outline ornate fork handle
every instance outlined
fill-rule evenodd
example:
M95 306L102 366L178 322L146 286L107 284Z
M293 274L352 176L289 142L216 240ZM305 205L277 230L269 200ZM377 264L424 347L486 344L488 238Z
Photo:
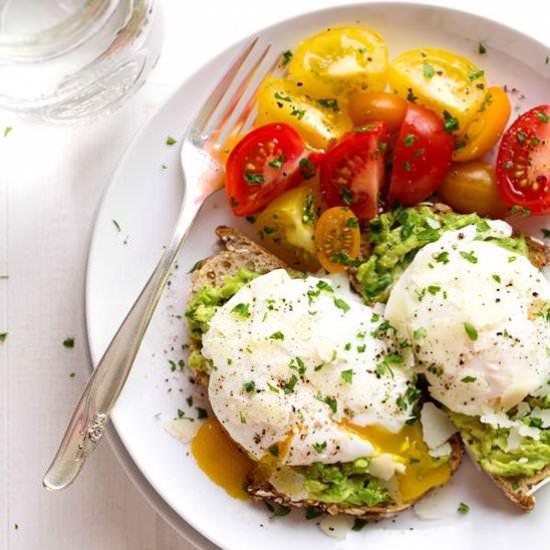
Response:
M122 323L88 382L81 396L56 454L43 479L43 484L47 489L56 490L65 488L76 478L89 454L93 451L103 435L111 410L122 390L161 295L192 224L203 201L203 197L192 197L186 192L174 234L171 241L163 253L154 271Z

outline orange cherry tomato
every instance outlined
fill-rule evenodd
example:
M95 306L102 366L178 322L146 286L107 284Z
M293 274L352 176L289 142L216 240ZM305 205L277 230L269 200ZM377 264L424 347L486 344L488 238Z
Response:
M463 135L457 139L456 148L453 154L453 160L457 162L471 161L482 157L494 147L500 138L505 128L511 113L511 105L507 95L501 87L490 87L487 92L485 99L478 112L467 126Z
M360 232L358 219L349 207L334 207L325 211L321 216L316 226L314 237L317 257L323 268L332 273L343 272L350 263L358 258L360 251Z
M355 126L362 126L370 122L377 121L384 122L390 132L397 131L400 127L405 115L407 104L405 100L393 93L381 92L360 92L355 94L350 98L349 105L349 114Z
M508 208L500 195L496 179L494 166L480 161L474 161L467 163L457 163L452 166L444 181L438 190L438 195L441 201L452 207L456 212L465 214L475 212L482 216L488 216L494 218L506 217L508 213Z

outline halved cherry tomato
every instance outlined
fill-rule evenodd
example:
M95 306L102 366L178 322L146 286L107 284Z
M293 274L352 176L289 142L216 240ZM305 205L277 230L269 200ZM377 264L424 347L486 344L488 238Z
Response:
M273 123L254 129L241 140L230 153L225 168L226 183L225 188L233 212L238 216L254 214L262 209L277 196L284 192L290 185L293 173L297 169L304 152L304 142L298 133L290 126L280 123Z
M360 238L359 221L352 211L346 207L334 207L325 211L321 216L315 228L315 244L318 260L327 271L335 273L344 271L349 261L357 259L360 251Z
M349 206L360 219L369 219L376 216L378 212L378 197L384 177L384 154L386 150L388 141L388 133L385 125L379 121L368 125L344 136L328 151L321 164L320 175L321 191L326 201L328 206Z
M481 106L488 86L483 71L469 60L458 54L437 48L421 48L406 51L393 60L389 68L389 78L390 88L403 98L427 107L446 119L449 130L462 132Z
M351 121L341 103L335 98L329 99L315 100L305 95L304 88L291 81L282 79L264 81L258 93L258 111L256 124L261 125L271 122L282 122L290 125L301 134L307 144L316 149L324 149L331 142L350 130L352 126Z
M349 26L332 28L321 32L307 39L298 46L288 67L290 77L303 85L304 92L317 99L342 97L351 91L366 90L383 90L386 84L387 74L387 49L381 37L376 32L362 26Z
M425 199L437 190L449 170L454 144L454 138L444 130L442 120L434 113L425 108L416 105L410 104L407 109L397 142L395 146L388 199L396 201L405 206L413 205Z
M532 214L542 214L550 212L550 105L540 105L521 115L504 134L499 148L496 167L497 173L497 180L501 194L508 205L512 206L517 205L529 210Z
M501 197L496 182L495 168L490 164L478 161L466 163L454 164L440 187L437 193L441 201L452 207L454 211L461 213L470 213L475 212L482 216L488 216L494 218L506 217L508 213L508 208Z
M360 92L355 94L350 98L349 105L349 110L350 116L355 126L363 126L370 122L378 121L384 122L391 133L399 130L405 115L407 102L396 94L384 92Z
M321 201L318 178L313 178L295 188L288 190L271 202L263 212L256 217L255 226L264 246L286 262L292 267L303 270L313 272L319 269L314 242L314 226L319 217L321 206Z
M492 149L500 138L507 124L511 111L511 105L507 95L501 87L491 87L487 92L485 99L478 112L465 129L464 133L457 141L453 155L453 160L457 162L469 161L480 158Z

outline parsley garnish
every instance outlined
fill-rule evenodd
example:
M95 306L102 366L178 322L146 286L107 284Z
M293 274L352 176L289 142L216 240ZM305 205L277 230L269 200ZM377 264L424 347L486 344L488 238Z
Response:
M295 386L298 381L298 380L297 376L293 374L289 380L285 383L284 392L287 395L293 392Z
M112 222L117 231L117 232L121 232L121 227L117 220L113 219Z
M243 388L246 392L247 393L251 393L255 391L256 387L256 386L254 381L250 381L243 384Z
M475 382L477 378L472 376L468 376L470 375L463 377L461 380L461 382L466 383L470 383Z
M324 403L329 406L333 413L337 412L337 400L329 396L322 397L319 393L316 397L316 399Z
M445 264L449 263L449 253L446 251L444 251L440 253L435 257L436 262Z
M457 118L452 116L448 111L444 110L443 112L444 120L444 130L449 133L451 133L458 130L459 128L459 122Z
M275 98L281 101L290 102L292 102L292 97L288 95L285 96L279 93L280 92L275 92L274 95Z
M268 163L270 167L277 168L281 168L285 161L286 160L284 155L282 154L277 157L277 158L272 160Z
M346 382L351 384L354 373L353 369L346 369L348 370L341 371L341 378Z
M485 45L483 42L479 42L478 47L478 53L482 55L486 54L487 50Z
M356 217L349 217L346 221L346 222L345 226L348 228L357 228L359 227L359 223Z
M231 312L236 314L244 318L248 318L251 315L249 311L249 304L245 303L240 303L238 304L232 308Z
M281 331L277 331L273 333L269 338L275 340L284 340L284 335Z
M200 407L196 407L198 418L199 419L204 419L208 418L208 413L206 409Z
M279 455L279 448L277 444L272 444L268 449L271 455L275 456L273 457L278 457Z
M498 283L500 284L501 282L501 277L499 275L495 274L492 275L493 280L494 280Z
M315 176L316 168L315 164L311 162L308 158L303 158L299 160L300 174L305 180L310 179Z
M342 199L343 202L348 206L352 204L353 200L353 199L352 195L350 191L347 187L341 187L340 191L340 195Z
M280 389L268 382L267 381L267 385L270 391L272 391L274 393L279 393Z
M406 171L411 171L411 165L409 161L408 160L404 160L403 163L403 169Z
M476 224L476 230L479 232L485 232L490 230L490 225L484 220L482 220L482 221Z
M406 135L404 139L404 143L405 147L409 147L413 145L416 139L416 135L411 133L410 133Z
M166 140L166 144L171 146L177 143L177 140L171 136L168 136Z
M361 531L368 523L368 521L363 519L357 518L354 521L352 528L353 531Z
M342 299L338 298L334 298L334 305L345 313L346 313L351 309L349 305Z
M8 332L4 332L0 333L0 343L5 341L8 335Z
M305 110L296 109L292 109L294 110L290 113L292 117L293 116L295 116L299 119L297 120L302 120L306 112Z
M421 327L413 331L413 338L416 340L418 340L426 336L427 334L427 330L423 327Z
M469 74L469 80L472 81L473 81L483 76L484 75L484 71L482 70L478 70Z
M320 454L321 453L327 448L327 442L325 441L321 443L313 443L312 446L315 451Z
M478 333L475 327L469 322L464 322L464 328L470 340L474 341L478 339Z
M424 78L429 80L433 77L434 73L434 69L432 65L424 61L423 66L423 74Z
M305 201L302 218L304 223L307 225L313 225L315 217L313 210L315 199L315 195L308 194Z
M468 252L460 251L460 255L465 259L471 263L473 264L477 264L478 263L478 259L473 252L473 251Z
M261 174L256 174L248 171L244 173L244 178L247 183L251 185L260 185L264 183L264 176Z
M282 52L282 66L286 66L290 61L293 55L291 51L290 50L286 50Z
M74 342L75 344L74 338L70 337L68 338L66 338L63 342L63 346L67 348L74 348Z
M460 503L457 509L458 512L464 514L468 513L470 511L470 507L466 504L464 502L460 502Z
M550 121L550 117L545 112L541 111L537 111L536 114L538 120L544 123L548 123Z
M528 208L523 207L518 205L515 205L510 208L510 213L513 214L519 214L524 218L528 218L531 214L531 210Z
M6 137L12 132L13 128L11 127L5 127L4 132L4 137Z
M320 99L316 101L321 106L328 109L332 109L334 112L338 112L340 109L338 103L336 99Z

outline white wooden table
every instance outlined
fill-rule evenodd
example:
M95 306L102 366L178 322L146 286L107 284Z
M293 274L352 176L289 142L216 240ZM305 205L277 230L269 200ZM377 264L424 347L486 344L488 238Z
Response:
M107 443L100 446L74 487L54 495L41 489L40 479L51 458L71 410L84 383L88 369L83 314L84 275L90 235L99 201L121 154L145 122L173 90L198 67L229 44L263 26L297 13L341 3L337 0L280 0L262 3L245 0L161 0L165 15L165 40L162 58L145 87L118 112L109 118L80 128L59 127L25 121L11 114L0 112L0 274L10 277L0 279L0 332L9 332L6 341L0 344L0 550L75 550L179 550L191 548L152 508L125 474ZM548 40L548 18L543 16L541 4L535 0L512 3L472 0L433 0L429 3L451 5L505 22L541 40ZM68 336L76 339L73 350L61 344ZM3 129L9 126L14 130L4 138Z

